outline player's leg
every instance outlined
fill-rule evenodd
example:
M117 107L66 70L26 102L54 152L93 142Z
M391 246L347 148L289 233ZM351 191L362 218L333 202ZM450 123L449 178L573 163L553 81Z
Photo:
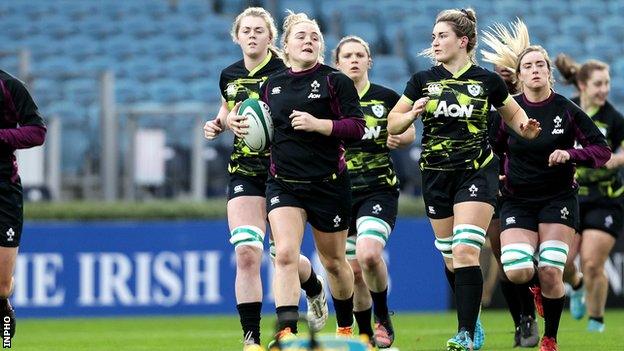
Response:
M234 246L236 262L235 293L239 315L245 342L249 344L260 344L260 323L263 293L260 269L262 260L266 218L265 211L265 198L260 196L240 196L229 200L227 205L228 209L228 220L230 231L230 241Z
M347 229L337 232L330 232L315 228L313 224L313 230L314 238L320 260L327 272L328 281L335 308L338 330L338 334L343 334L352 333L353 317L353 299L354 281L353 272L345 256L345 252L347 233Z
M565 297L565 289L563 281L563 273L569 251L569 247L573 244L573 240L575 229L567 225L559 223L540 223L539 228L539 234L540 238L538 272L540 283L544 311L545 329L542 344L556 344L559 324L564 305Z
M577 267L574 261L580 247L581 241L581 235L577 233L575 235L569 251L568 257L564 271L563 280L572 287L570 294L570 311L573 318L578 320L582 318L586 313L584 284L583 275Z
M382 348L389 348L394 341L395 332L391 320L388 305L388 269L383 256L384 249L396 220L398 205L398 192L393 191L381 192L373 195L363 202L356 222L357 234L357 246L356 255L363 272L364 279L370 291L373 303L373 308L375 319L375 343Z
M583 241L581 247L581 264L587 293L586 297L587 311L590 319L587 330L600 332L604 331L604 314L608 290L608 280L604 268L605 263L616 241L614 236L604 231L593 229L586 229L583 233Z
M301 253L299 257L298 271L300 283L306 295L307 309L307 318L310 327L317 331L321 330L325 325L329 315L327 301L324 291L324 281L322 276L316 274L309 259ZM269 254L273 264L275 257L275 243L271 234L269 241Z
M298 270L300 250L306 219L305 211L301 208L288 205L287 195L280 194L281 203L286 206L271 209L268 216L275 243L275 272L273 285L278 323L278 328L281 334L286 331L290 333L297 333L297 323L299 315L298 306L301 289Z
M462 339L466 339L468 346L473 347L472 342L475 338L475 331L480 310L483 285L483 279L479 261L480 250L485 241L485 234L493 213L493 206L487 202L467 201L454 204L453 240L452 244L453 266L455 277L455 292L458 320L458 327L459 333L447 342L447 348L454 347L454 343L462 343Z
M16 326L15 313L13 308L10 303L9 298L13 291L13 277L23 226L23 197L21 184L17 183L4 182L0 186L0 296L0 318L2 318L3 326L8 325L9 337L14 337ZM2 330L6 333L6 328Z
M354 281L353 312L355 321L358 327L358 334L367 336L369 340L373 342L372 313L372 299L367 285L364 280L362 270L357 260L356 253L356 236L354 235L347 238L346 249L346 257L353 271L354 277Z

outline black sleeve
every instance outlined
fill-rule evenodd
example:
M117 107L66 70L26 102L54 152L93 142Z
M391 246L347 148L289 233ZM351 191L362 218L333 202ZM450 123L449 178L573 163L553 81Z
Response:
M14 113L17 121L20 126L34 125L39 126L45 126L44 121L32 97L22 82L16 79L10 79L5 82L8 92L8 96L5 96L5 104L7 104L8 110Z
M400 97L394 90L388 89L385 91L387 92L385 97L384 102L385 103L387 108L391 110L396 104L399 101Z
M220 75L219 84L220 93L224 100L227 101L227 97L225 96L226 86L226 79L224 76L224 72L222 71Z
M500 156L507 151L508 134L507 133L505 123L503 123L502 119L499 113L495 111L490 111L488 118L488 138L489 142L493 149L496 154Z
M613 153L619 148L623 147L624 139L624 117L619 113L616 110L613 117L613 124L610 137L611 138L611 142L613 146Z
M267 80L262 83L261 84L259 90L259 99L267 104L268 104L268 87L270 83L268 78Z
M488 83L489 94L488 95L490 104L496 108L500 108L508 97L509 93L506 85L502 78L497 74L491 73Z
M358 93L352 80L341 72L333 72L328 77L328 81L335 95L332 97L332 101L338 105L338 111L334 111L340 118L349 117L355 117L364 118L363 113L360 106Z
M422 82L420 81L418 73L413 75L407 83L403 95L411 100L412 104L423 96L422 93Z
M601 167L608 161L611 155L611 151L608 145L605 137L588 115L575 105L570 103L574 108L571 109L572 117L573 126L576 140L584 147L580 149L573 148L566 150L570 155L571 160L579 165L596 168Z

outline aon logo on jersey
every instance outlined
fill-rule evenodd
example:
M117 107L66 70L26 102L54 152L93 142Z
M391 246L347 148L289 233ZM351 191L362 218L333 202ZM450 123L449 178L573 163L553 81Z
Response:
M379 137L381 132L381 127L379 126L378 126L371 128L365 127L365 132L362 138L362 140L366 140L375 139Z
M434 113L434 116L437 117L442 114L446 117L471 117L474 107L473 105L463 106L464 105L453 104L447 105L446 101L442 100L439 103Z

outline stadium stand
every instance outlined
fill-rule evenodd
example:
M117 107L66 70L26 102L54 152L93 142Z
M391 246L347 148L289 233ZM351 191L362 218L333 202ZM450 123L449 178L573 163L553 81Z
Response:
M114 70L116 77L116 101L122 104L155 101L170 104L185 102L219 103L218 81L220 70L240 58L239 48L232 42L229 32L233 17L249 5L265 5L279 21L284 17L286 9L306 12L320 21L326 36L326 59L342 35L356 34L370 42L374 57L372 80L401 92L411 73L429 66L431 62L418 54L429 45L431 28L435 15L443 8L464 5L461 1L442 2L434 0L417 1L383 0L368 2L357 0L272 0L251 1L235 0L116 0L103 2L86 0L32 1L4 1L0 3L0 31L4 34L0 46L0 68L17 75L18 65L16 50L26 47L31 54L29 81L44 115L58 114L63 120L63 130L70 132L71 138L62 137L63 171L77 172L80 168L71 162L83 162L84 151L98 141L98 134L77 136L92 129L76 129L77 125L88 120L87 111L98 104L99 88L98 75L106 69ZM493 4L484 0L469 2L477 11L481 31L496 21L506 22L518 17L526 21L534 43L544 45L553 57L560 52L565 52L580 60L599 57L612 65L612 100L617 106L624 107L624 62L622 58L624 33L621 18L624 14L624 2L595 0L498 1ZM77 147L74 138L80 138L85 147ZM558 86L567 93L571 89Z

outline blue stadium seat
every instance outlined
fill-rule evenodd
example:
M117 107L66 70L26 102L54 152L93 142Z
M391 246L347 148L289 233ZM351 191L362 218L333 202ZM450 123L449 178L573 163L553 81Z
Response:
M543 15L539 15L535 14L524 18L524 21L527 26L532 44L544 45L544 44L550 36L555 35L553 32L556 28L554 28L552 24L552 20L548 17Z
M80 78L78 79L74 79L67 81L63 85L67 99L79 105L83 106L87 106L93 103L97 102L97 98L99 91L99 79L90 79Z
M589 21L594 20L598 20L607 15L608 15L607 4L600 0L574 0L576 1L571 1L569 5L572 13L579 16L584 17Z
M59 100L59 101L52 103L43 111L46 116L53 117L59 117L64 127L79 126L86 120L86 109L83 107L70 100Z
M189 85L189 95L191 100L198 101L208 102L213 103L217 103L221 100L221 96L219 90L218 82L218 78L213 79L204 79L194 82Z
M408 40L404 43L409 47L410 46L412 42L422 43L425 42L431 42L433 26L434 25L432 19L425 16L416 16L407 19L403 28L402 40Z
M148 57L142 57L126 63L120 66L119 67L120 76L139 80L142 82L147 82L158 78L163 76L163 72L162 65L157 61Z
M531 6L527 6L526 2L522 2L511 0L499 0L492 3L497 14L508 16L517 16L523 18L527 18L532 12ZM479 13L477 13L477 19L479 19Z
M379 34L377 29L377 25L375 22L359 21L357 22L353 21L349 21L343 25L343 36L350 35L355 35L359 36L368 42L372 50L378 49L381 43L380 42L381 38Z
M593 35L597 32L594 22L586 17L575 15L562 18L559 24L560 32L561 33L567 36L570 36L582 40L589 37Z
M82 70L84 70L86 75L94 76L98 76L100 74L104 71L109 70L115 70L116 66L115 61L111 57L107 56L97 56L86 60L78 65Z
M557 57L556 56L561 53L565 53L576 59L581 56L584 55L585 51L584 47L579 42L572 38L565 36L553 36L544 46L548 52L551 58Z
M624 26L622 22L622 18L620 16L612 15L608 17L603 18L598 22L598 26L600 35L608 36L620 41L624 40Z
M204 1L195 1L191 0L189 1L179 1L177 4L177 8L178 12L188 17L199 19L206 19L205 17L212 15L211 3Z
M289 9L296 13L301 12L305 13L309 16L313 18L317 16L315 7L312 1L308 0L278 0L277 3L278 13L275 14L280 20L284 18L286 14L284 10Z
M624 16L624 2L620 1L608 1L607 3L608 9L608 13L613 16L617 16L620 17Z
M587 41L585 47L588 54L598 59L604 60L610 62L615 59L620 57L622 54L622 46L620 42L610 37L597 36Z
M138 81L133 80L129 79L116 79L115 82L115 93L116 101L123 104L128 103L133 103L146 100L148 95L145 89L142 89L142 84Z
M150 20L148 17L138 16L137 17L130 19L125 20L121 22L121 27L123 32L131 35L136 38L143 39L154 35L158 33L160 29L157 25L156 21Z
M60 45L62 49L64 55L71 56L77 61L82 61L88 57L97 55L101 54L100 46L94 38L84 35L76 35L68 38L60 43L55 45Z
M624 56L620 58L616 59L611 65L610 69L612 77L613 76L620 77L624 77Z
M132 43L135 39L129 35L125 34L109 38L102 43L101 44L102 51L109 57L117 61L124 61L132 57L137 55L144 54L143 48L139 45L134 44L130 45L127 43Z
M170 60L164 63L164 72L166 76L179 79L183 81L191 81L199 78L205 73L204 67L202 67L206 64L198 60L193 57L186 56L183 56Z
M570 7L568 2L564 0L551 0L547 1L532 1L531 4L534 14L537 15L547 16L557 20L566 16L570 13Z
M160 79L158 80L152 81L148 87L149 98L153 101L164 103L170 103L180 101L187 99L186 88L185 84L180 81L176 79Z
M32 65L32 73L36 76L51 78L58 77L65 77L72 74L72 70L77 63L69 57L63 56L57 56L55 57L51 57L48 59L40 61Z
M36 78L33 82L30 88L35 100L45 117L48 115L48 105L63 100L64 96L63 90L59 86L60 81L52 79L40 78Z
M121 33L121 30L118 25L111 23L110 20L103 17L93 16L89 20L82 23L79 27L79 29L82 34L86 34L100 40Z
M403 82L408 80L410 75L408 66L406 60L397 56L383 55L377 55L373 57L372 76L379 77L383 76L386 80Z

